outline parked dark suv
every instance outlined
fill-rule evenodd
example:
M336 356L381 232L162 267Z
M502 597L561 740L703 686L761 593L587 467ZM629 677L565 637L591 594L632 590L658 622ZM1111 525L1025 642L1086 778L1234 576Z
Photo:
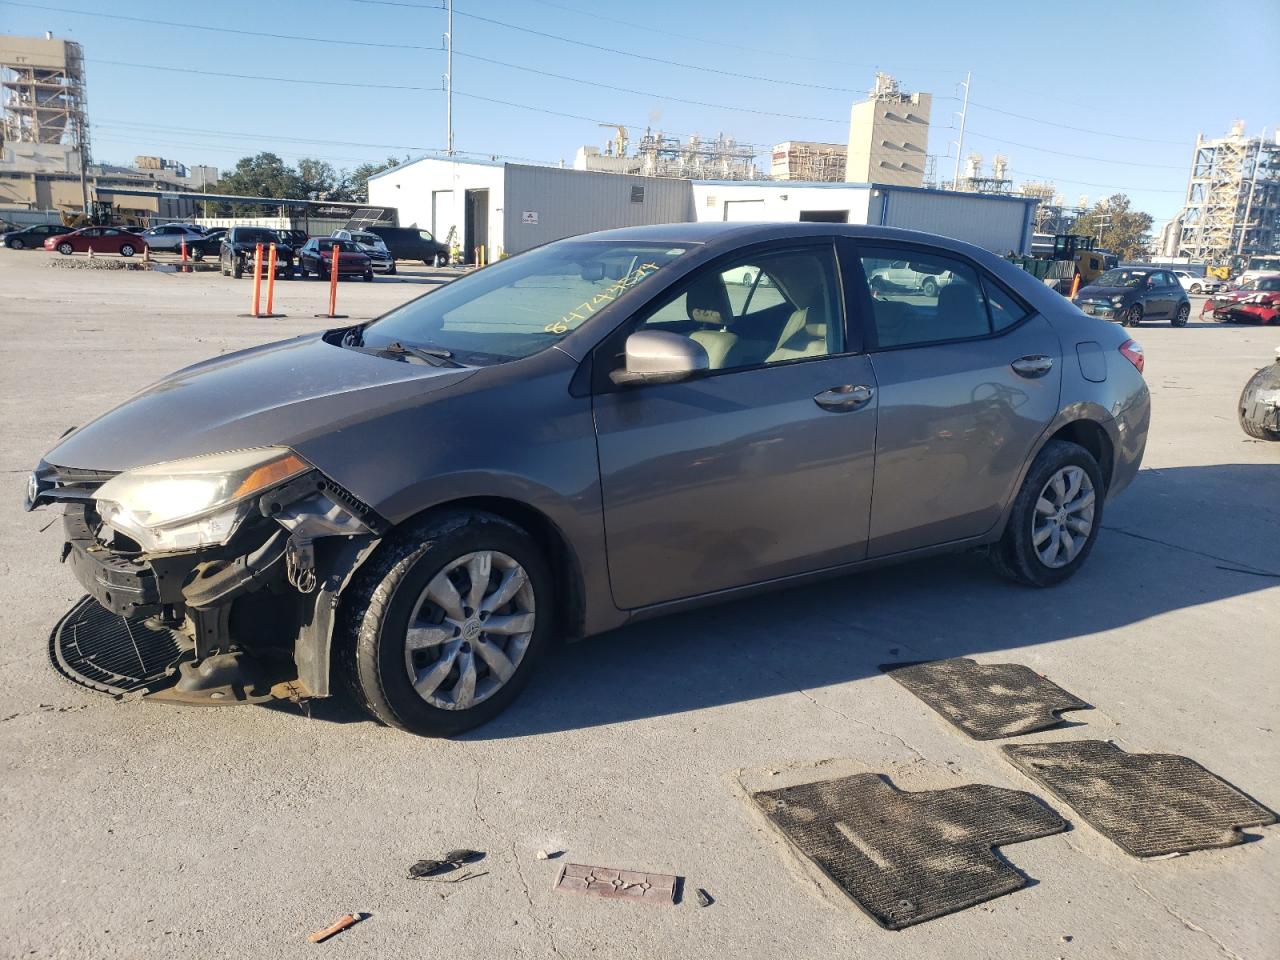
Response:
M1090 284L1079 290L1073 302L1086 314L1136 327L1144 320L1168 320L1174 327L1184 327L1188 321L1190 306L1186 292L1171 271L1143 265L1117 267L1105 272Z
M367 232L372 233L382 238L395 259L420 260L428 266L442 266L448 263L449 255L448 247L436 240L428 231L410 228L376 226L367 228Z
M280 242L277 232L263 227L232 227L222 239L219 252L221 273L239 278L246 272L252 272L256 247L259 243L263 245L264 273L266 269L265 263L269 246L275 243L277 255L277 275L285 280L294 276L294 252L292 248Z

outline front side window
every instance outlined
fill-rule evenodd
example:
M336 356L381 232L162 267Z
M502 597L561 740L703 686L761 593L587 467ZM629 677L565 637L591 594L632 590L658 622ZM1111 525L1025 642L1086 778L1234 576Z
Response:
M636 286L649 282L653 276L687 252L687 247L650 243L562 240L498 262L395 309L366 328L362 338L365 346L378 347L397 341L407 346L444 348L465 364L491 364L522 358L547 349Z
M1025 317L1028 313L1018 302L992 282L981 279L976 268L958 259L938 253L912 253L904 260L901 251L862 247L861 262L872 297L873 321L878 347L899 347L980 337L1008 328Z

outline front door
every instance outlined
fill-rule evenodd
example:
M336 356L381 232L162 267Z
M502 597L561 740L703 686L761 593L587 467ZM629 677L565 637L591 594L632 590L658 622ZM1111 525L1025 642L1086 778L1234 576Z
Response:
M595 411L610 578L616 605L630 609L852 562L864 558L872 483L876 396L869 358L846 350L843 298L829 243L778 250L705 268L597 349ZM686 335L707 350L709 373L681 383L609 388L606 373L620 365L626 335L641 327Z
M992 528L1012 494L1027 456L1058 409L1062 350L1050 324L976 267L960 258L923 251L906 254L912 269L936 280L922 289L881 288L870 298L875 344L870 355L880 395L875 480L868 556L877 557L981 535ZM859 246L864 274L870 277L905 256L900 246Z

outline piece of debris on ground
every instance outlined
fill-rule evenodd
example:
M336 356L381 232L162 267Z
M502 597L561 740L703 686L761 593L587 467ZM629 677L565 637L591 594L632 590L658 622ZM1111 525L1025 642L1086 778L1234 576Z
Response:
M675 902L679 878L675 876L577 864L565 864L559 872L554 887L557 891L590 894L610 898L625 899L648 903L671 904Z

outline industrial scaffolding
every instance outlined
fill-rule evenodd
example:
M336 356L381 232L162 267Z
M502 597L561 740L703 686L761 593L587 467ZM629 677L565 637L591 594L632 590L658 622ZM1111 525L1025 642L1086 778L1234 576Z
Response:
M83 49L79 43L55 39L48 33L43 39L5 35L0 37L0 90L3 94L3 121L0 145L18 143L58 146L75 151L78 156L86 212L88 207L85 177L90 158Z
M633 155L626 152L631 141L625 126L601 124L617 129L617 135L606 144L603 153L592 147L583 148L586 152L584 169L595 169L624 174L689 179L752 180L760 178L756 160L758 149L750 144L741 143L721 133L714 139L705 139L693 134L686 140L646 128Z
M1244 136L1244 123L1237 121L1228 137L1212 139L1198 136L1193 156L1186 201L1182 213L1177 255L1197 261L1222 264L1239 257L1280 252L1280 134L1272 138Z

